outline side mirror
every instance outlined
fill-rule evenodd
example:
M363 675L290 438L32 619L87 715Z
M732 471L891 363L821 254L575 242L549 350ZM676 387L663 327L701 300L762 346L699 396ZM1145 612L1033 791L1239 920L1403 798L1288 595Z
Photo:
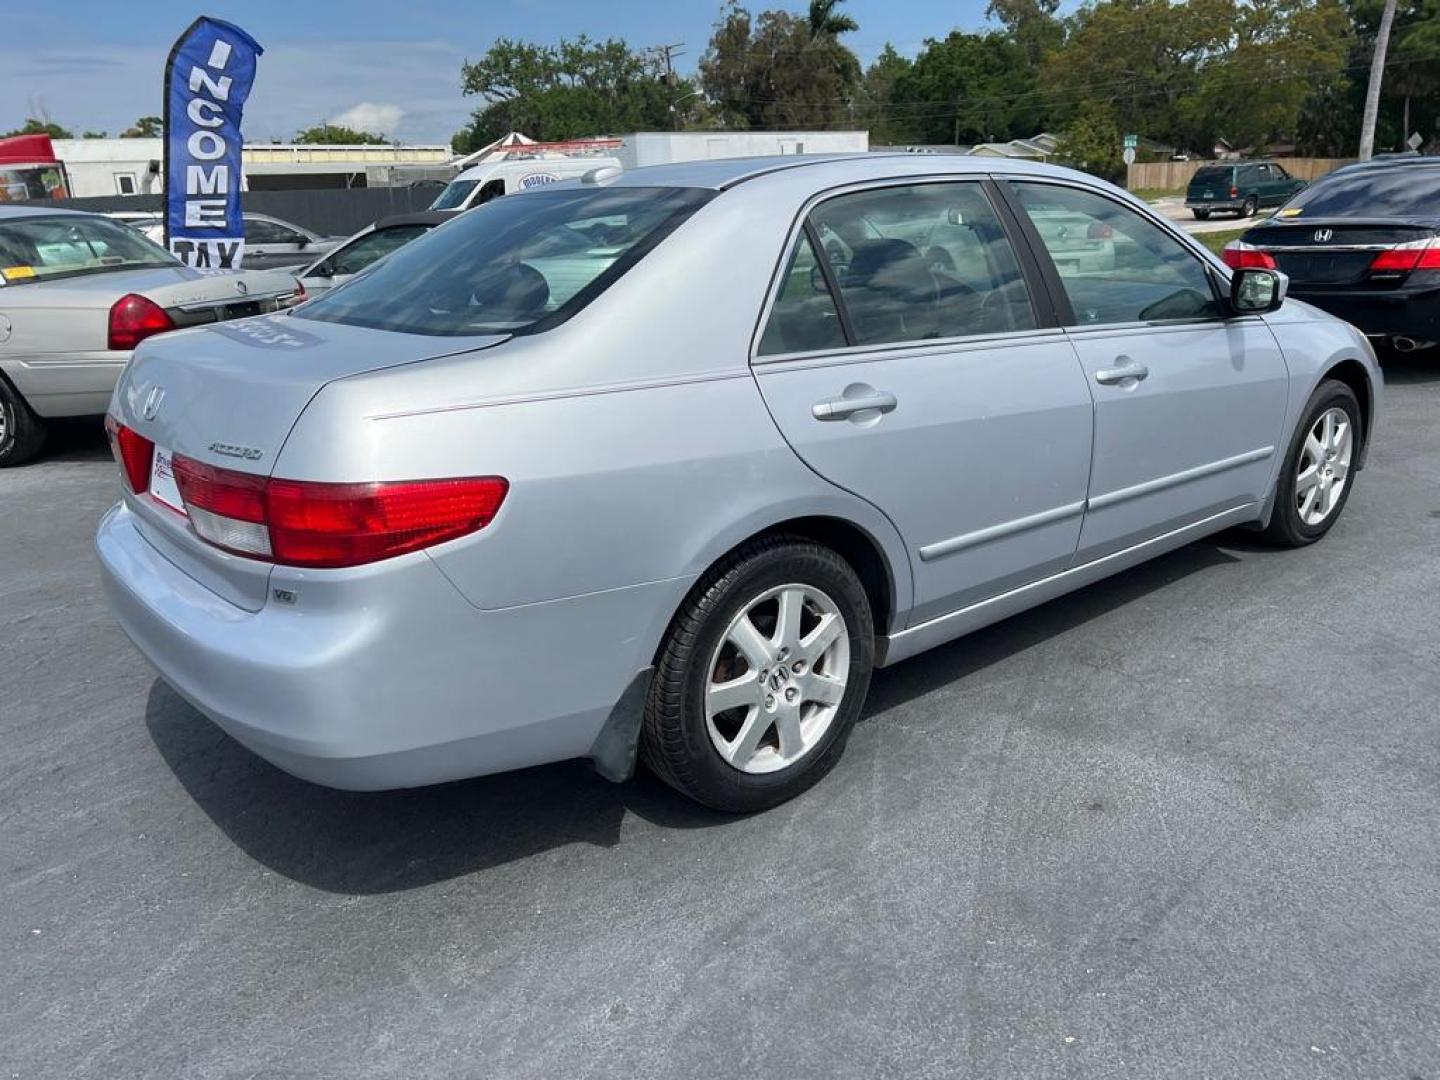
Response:
M1238 314L1263 314L1275 311L1281 307L1288 288L1288 277L1279 271L1259 268L1244 268L1233 271L1230 286L1230 301L1232 310Z

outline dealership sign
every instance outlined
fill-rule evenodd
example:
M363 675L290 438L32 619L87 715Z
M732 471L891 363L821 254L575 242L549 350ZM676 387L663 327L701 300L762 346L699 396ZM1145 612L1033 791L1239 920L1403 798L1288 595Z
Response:
M252 87L261 46L241 29L223 21L201 16L181 35L170 52L165 73L165 111L166 246L186 264L200 268L238 268L243 258L244 230L240 204L242 135L241 126L242 109Z

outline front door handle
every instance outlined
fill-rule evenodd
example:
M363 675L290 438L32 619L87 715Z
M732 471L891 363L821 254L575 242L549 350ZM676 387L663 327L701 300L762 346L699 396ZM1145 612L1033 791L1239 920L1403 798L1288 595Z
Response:
M877 391L867 387L858 393L851 393L853 388L848 388L845 395L817 402L812 407L812 416L819 421L835 421L849 418L856 414L867 411L877 411L882 414L892 412L897 406L898 402L894 394L884 391Z
M1127 364L1127 366L1098 370L1095 374L1096 381L1103 385L1111 385L1120 384L1129 379L1141 381L1148 377L1149 372L1147 366L1135 364ZM1116 358L1122 361L1126 358Z

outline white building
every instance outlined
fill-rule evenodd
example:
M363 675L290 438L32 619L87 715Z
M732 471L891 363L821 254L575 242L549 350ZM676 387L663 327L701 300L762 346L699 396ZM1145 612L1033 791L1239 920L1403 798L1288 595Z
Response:
M254 190L355 187L387 184L391 169L444 168L453 155L446 145L343 145L254 143L243 147L244 187ZM70 195L77 197L158 193L164 185L159 181L164 141L158 138L53 140L56 156L65 164L70 181Z

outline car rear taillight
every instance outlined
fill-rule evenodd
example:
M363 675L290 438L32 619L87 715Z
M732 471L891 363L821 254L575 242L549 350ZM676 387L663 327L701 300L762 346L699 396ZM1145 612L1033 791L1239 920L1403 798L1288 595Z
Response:
M1113 228L1106 223L1099 221L1093 221L1087 229L1087 238L1093 240L1098 240L1111 239L1113 236Z
M1229 191L1229 197L1233 199L1238 198L1240 193L1238 187L1232 186Z
M127 351L134 349L141 341L150 336L175 329L175 324L167 312L148 298L132 293L121 297L111 308L109 314L108 345L109 350Z
M105 419L105 428L113 454L131 490L137 494L145 492L149 485L155 443L123 424L107 413Z
M1224 263L1233 269L1249 268L1276 269L1277 263L1273 256L1263 250L1239 240L1235 240L1226 244L1221 253Z
M1431 270L1440 269L1440 245L1433 240L1421 240L1398 245L1378 253L1372 261L1369 268L1371 273L1387 273L1402 274L1421 269Z
M301 567L334 568L361 565L439 544L482 529L494 519L508 491L508 481L497 476L372 483L335 483L266 478L213 467L176 454L172 462L178 487L196 532L206 541L235 554Z

